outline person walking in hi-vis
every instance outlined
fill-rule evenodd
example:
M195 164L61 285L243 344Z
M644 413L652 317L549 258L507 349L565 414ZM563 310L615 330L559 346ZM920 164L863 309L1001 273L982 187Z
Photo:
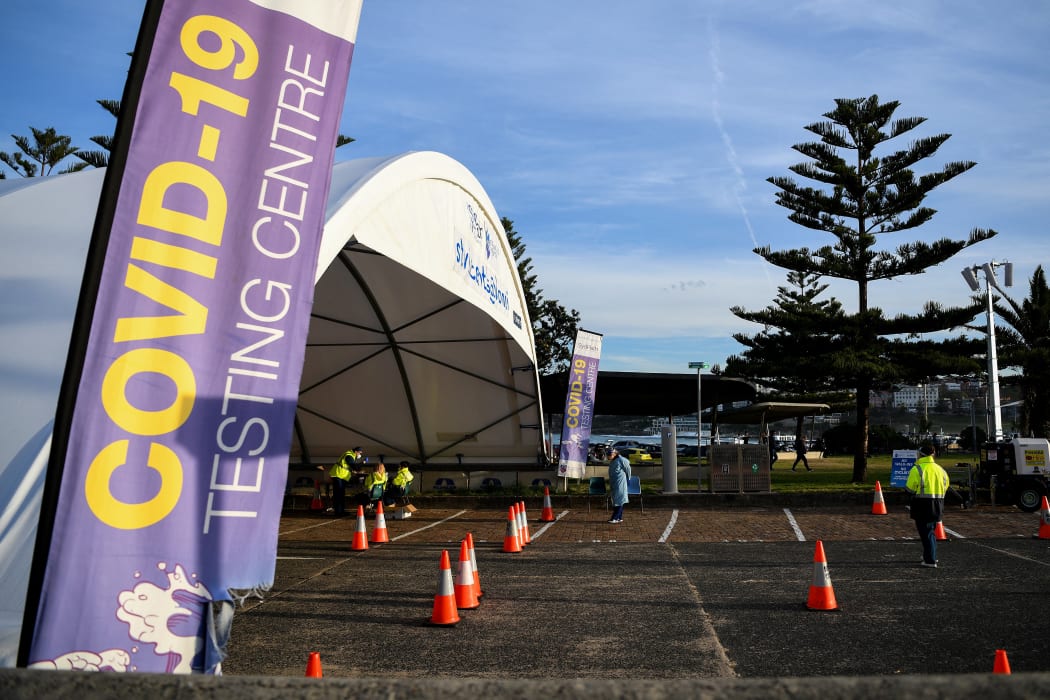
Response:
M934 460L936 448L930 443L924 443L919 450L920 456L914 464L909 473L905 488L912 496L909 507L911 518L915 520L916 526L923 548L923 558L920 564L924 567L937 568L936 526L943 516L944 498L949 486L949 477L945 470Z

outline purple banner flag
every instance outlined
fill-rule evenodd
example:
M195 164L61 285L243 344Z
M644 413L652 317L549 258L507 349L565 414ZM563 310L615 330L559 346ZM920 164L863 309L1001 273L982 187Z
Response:
M577 479L585 477L593 415L593 409L603 335L579 329L574 345L573 355L568 377L568 385L559 455L558 475Z
M72 405L62 462L49 466L58 492L44 517L53 518L38 587L32 585L26 615L32 622L29 651L19 650L25 665L41 668L188 673L219 672L234 599L268 589L274 579L277 533L332 163L360 10L360 0L154 0L148 5L136 54L140 84L129 86L118 141L124 149L118 184L104 190L98 222L112 218L99 251L100 222L94 236L97 294L84 319L86 343L78 352L82 369L74 381Z

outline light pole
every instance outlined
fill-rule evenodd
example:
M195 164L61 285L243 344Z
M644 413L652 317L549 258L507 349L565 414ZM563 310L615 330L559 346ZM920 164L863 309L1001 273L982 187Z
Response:
M697 448L698 470L701 462L702 428L702 407L701 394L702 388L701 375L702 369L709 367L706 362L689 362L688 367L697 369L698 384L697 401L698 410L697 415Z
M993 260L985 265L968 267L962 270L962 275L973 292L980 292L980 285L977 278L977 271L983 271L985 279L987 330L988 396L987 405L992 424L989 439L999 441L1003 438L996 347L993 304L991 291L994 286L1001 293L995 274L995 268L1001 266L1005 268L1004 283L1007 287L1012 286L1012 262L998 262Z
M922 423L922 428L919 432L924 434L920 436L920 440L924 439L930 432L928 413L928 386L929 378L927 377L922 385L923 391L923 401L924 415Z
M923 396L924 418L924 423L928 424L929 420L928 419L928 377L923 385Z
M974 454L978 454L977 439L975 419L975 405L977 397L975 393L971 395L970 410L970 416L971 420L970 424L971 430L971 441Z

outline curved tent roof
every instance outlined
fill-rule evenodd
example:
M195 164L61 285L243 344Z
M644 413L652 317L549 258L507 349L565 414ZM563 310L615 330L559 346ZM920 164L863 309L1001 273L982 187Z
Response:
M334 171L293 441L292 461L329 462L358 444L369 454L422 463L456 463L457 459L507 464L535 464L543 442L541 407L531 326L513 255L493 205L476 179L458 162L435 152L420 152L384 159L367 159L337 164Z

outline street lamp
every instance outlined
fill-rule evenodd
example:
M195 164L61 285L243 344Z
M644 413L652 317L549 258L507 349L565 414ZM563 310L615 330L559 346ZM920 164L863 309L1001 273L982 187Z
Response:
M697 448L698 470L701 462L702 426L702 409L701 392L702 388L701 379L701 373L702 369L707 368L708 364L704 362L689 362L688 367L697 369L698 384L697 403L698 408L697 417Z
M924 382L919 385L923 390L923 403L924 415L920 431L920 441L929 433L928 404L928 386L929 378L927 377Z
M929 421L928 416L928 386L929 380L928 377L923 385L923 396L924 418L924 423L928 426Z
M992 422L990 439L997 441L1003 439L994 321L994 314L991 290L994 286L999 292L1003 293L996 280L995 267L1004 267L1004 286L1012 287L1012 263L993 261L979 266L966 267L960 272L973 292L980 292L980 286L977 276L977 271L983 271L985 279L987 334L988 394L987 409Z
M971 441L974 454L978 454L977 436L976 432L975 413L975 406L979 391L979 387L977 392L971 392L970 408Z

